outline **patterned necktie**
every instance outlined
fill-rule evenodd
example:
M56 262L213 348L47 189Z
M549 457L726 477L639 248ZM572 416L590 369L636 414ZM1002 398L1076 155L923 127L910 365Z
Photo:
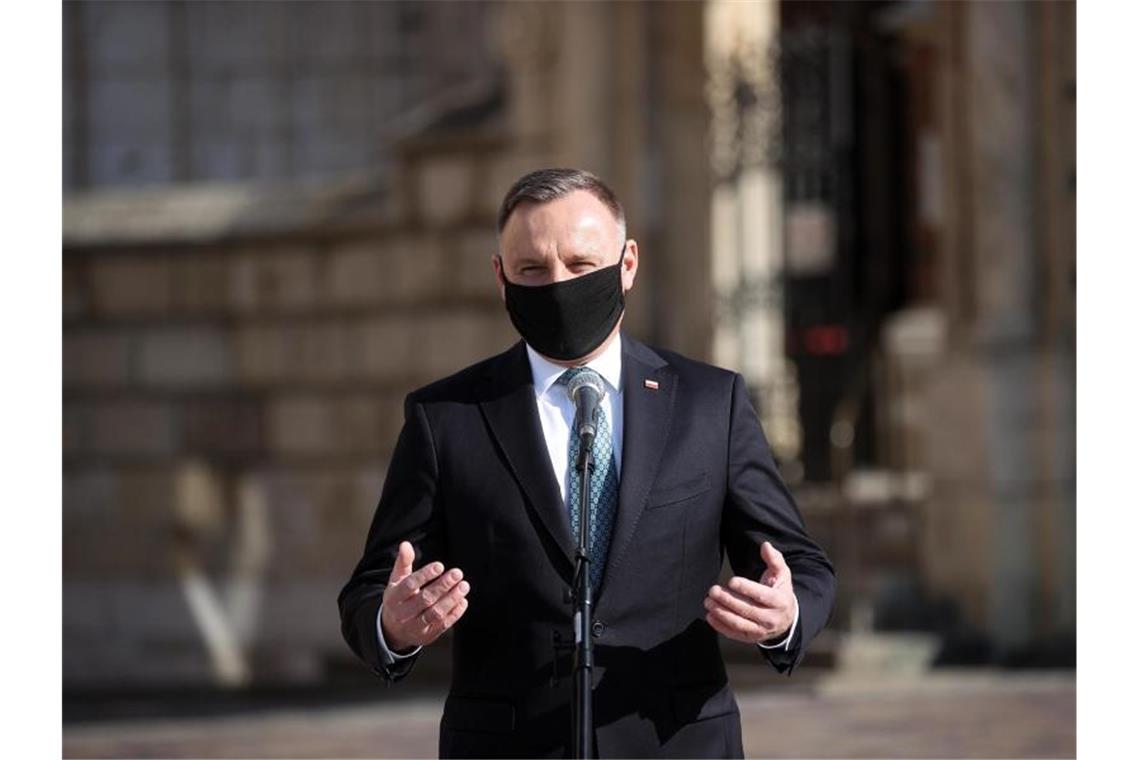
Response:
M618 496L618 480L610 425L603 403L597 406L597 431L592 444L593 468L590 479L588 554L590 561L590 575L591 585L596 591L600 586L617 508ZM576 414L574 425L571 430L569 450L569 500L572 536L576 545L580 527L581 491L580 477L576 465L580 450ZM566 371L557 380L558 385L565 385L580 374L590 373L601 383L601 378L594 370L584 367L577 367Z

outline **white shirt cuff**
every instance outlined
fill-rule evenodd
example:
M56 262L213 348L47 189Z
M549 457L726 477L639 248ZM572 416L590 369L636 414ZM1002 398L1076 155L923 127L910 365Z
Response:
M410 658L416 656L422 647L418 646L412 651L406 654L399 654L390 649L386 643L383 632L381 619L382 609L382 603L377 611L376 624L379 643L381 653L387 655L394 661Z
M798 621L799 613L798 599L796 599L796 607L793 622L785 639L778 643L774 644L757 643L757 646L766 649L773 649L782 648L787 651L793 638Z

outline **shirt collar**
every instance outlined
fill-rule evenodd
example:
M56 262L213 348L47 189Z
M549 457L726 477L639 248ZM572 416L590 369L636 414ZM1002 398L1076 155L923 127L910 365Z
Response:
M611 393L621 394L620 383L622 355L622 340L620 330L615 338L601 354L586 364L600 375L607 384ZM536 395L540 397L546 393L560 376L570 368L553 363L542 356L527 343L526 348L531 368Z

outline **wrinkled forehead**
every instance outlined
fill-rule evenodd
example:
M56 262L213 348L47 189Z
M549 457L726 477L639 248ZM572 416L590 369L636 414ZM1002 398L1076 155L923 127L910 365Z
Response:
M578 191L544 204L528 201L519 204L508 219L500 236L500 249L505 258L523 255L563 256L568 253L604 255L620 248L624 232L609 209L590 193Z

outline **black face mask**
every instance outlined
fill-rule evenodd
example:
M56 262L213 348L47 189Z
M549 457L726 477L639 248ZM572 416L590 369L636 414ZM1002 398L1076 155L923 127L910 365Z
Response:
M575 278L540 286L524 286L511 283L504 274L506 307L513 324L524 340L541 355L560 361L567 361L585 357L603 343L618 322L624 310L624 298L621 279L621 263L619 258L619 263Z

